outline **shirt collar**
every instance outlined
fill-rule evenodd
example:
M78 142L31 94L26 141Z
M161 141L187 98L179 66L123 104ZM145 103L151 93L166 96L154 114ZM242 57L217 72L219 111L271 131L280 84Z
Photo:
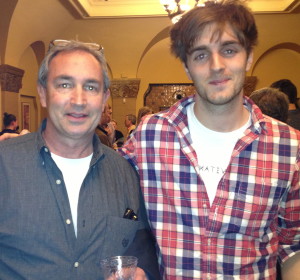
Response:
M195 94L185 98L179 101L169 108L168 110L158 113L157 116L163 118L167 119L172 125L178 126L183 123L187 126L187 106L194 102L195 102ZM253 132L258 134L263 133L268 133L268 131L271 127L271 121L263 115L261 111L257 105L255 105L253 101L244 95L243 104L249 111L251 115L252 124L250 128Z
M93 156L91 161L91 165L95 164L98 160L104 156L103 144L101 144L101 143L98 136L95 134L94 133L93 140ZM41 124L37 132L37 148L40 153L43 154L42 151L46 150L45 149L45 148L49 149L47 146L42 134L46 127L47 123L47 119L44 119Z
M248 109L251 114L252 124L250 128L254 133L259 134L267 134L272 125L271 126L271 121L267 118L266 117L259 108L249 97L245 96L244 95L243 105Z

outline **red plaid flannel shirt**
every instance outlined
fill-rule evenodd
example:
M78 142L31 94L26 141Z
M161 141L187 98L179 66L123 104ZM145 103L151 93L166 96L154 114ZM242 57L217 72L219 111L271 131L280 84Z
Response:
M220 180L215 198L211 206L203 182L199 173L199 167L196 153L192 146L187 119L186 106L194 101L194 97L189 97L177 103L168 110L145 118L142 123L120 151L135 167L140 175L141 185L144 195L150 223L157 239L162 274L166 280L219 279L275 279L277 255L282 262L300 250L300 202L299 179L299 146L300 132L284 124L263 115L257 106L245 97L244 102L252 116L252 125L245 131L245 135L238 141L233 151L229 165L224 175Z

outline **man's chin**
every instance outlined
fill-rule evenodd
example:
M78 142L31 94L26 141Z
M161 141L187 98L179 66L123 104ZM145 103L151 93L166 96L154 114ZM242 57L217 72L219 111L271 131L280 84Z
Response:
M73 138L74 140L77 139L90 138L94 133L94 131L87 130L89 131L82 129L84 130L80 130L76 129L78 130L70 130L66 132L69 137L69 138Z

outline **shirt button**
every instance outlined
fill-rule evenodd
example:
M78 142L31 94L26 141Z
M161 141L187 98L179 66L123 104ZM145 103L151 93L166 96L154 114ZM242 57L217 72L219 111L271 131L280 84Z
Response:
M207 204L204 203L203 206L205 208L207 208Z
M44 150L46 152L48 152L49 151L47 147L45 147Z
M71 220L70 219L66 219L66 224L70 225L71 224Z
M76 268L79 266L79 262L75 262L74 265L75 269Z
M211 244L211 240L209 238L207 241L208 246L209 245Z
M59 184L57 185L61 184L61 180L57 179L56 182L56 184Z

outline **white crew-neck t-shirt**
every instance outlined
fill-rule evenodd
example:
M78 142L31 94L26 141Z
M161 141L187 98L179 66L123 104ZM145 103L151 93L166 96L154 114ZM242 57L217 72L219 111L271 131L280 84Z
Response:
M211 130L206 127L199 122L194 113L194 102L187 107L188 125L192 140L192 146L195 150L197 155L201 178L203 179L210 202L211 205L216 193L219 182L225 172L230 161L232 152L236 143L250 125L251 121L250 114L248 121L239 129L229 132L219 132Z
M75 234L77 237L77 211L79 195L81 186L89 168L91 159L92 158L92 154L86 157L77 159L72 159L61 157L52 153L51 155L56 164L61 171L62 172L67 191L70 205Z

